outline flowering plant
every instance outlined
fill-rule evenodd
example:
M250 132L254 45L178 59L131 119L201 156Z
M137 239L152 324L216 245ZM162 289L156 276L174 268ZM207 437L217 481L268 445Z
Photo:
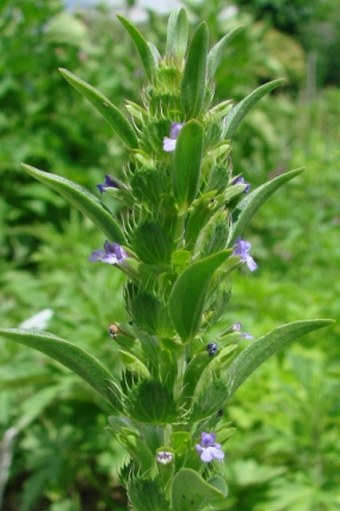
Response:
M127 148L128 158L119 178L107 175L97 189L111 198L114 213L95 195L70 180L24 165L26 172L61 194L98 226L105 236L104 248L93 251L89 261L105 263L126 274L124 297L129 319L128 323L116 322L109 327L110 336L118 343L121 371L117 375L80 346L49 333L24 329L0 329L2 336L44 352L76 373L95 389L111 408L113 414L109 419L112 433L126 449L130 461L120 473L134 511L179 511L223 508L229 490L220 470L225 455L224 446L234 428L221 419L225 406L238 388L262 362L293 340L310 331L327 325L329 320L299 321L281 326L254 342L238 323L218 328L220 318L225 315L230 293L230 275L244 263L252 273L258 266L250 253L251 244L242 237L252 217L267 198L288 181L301 173L301 169L282 174L254 190L239 172L234 172L231 159L231 139L242 119L262 96L279 85L282 80L276 80L260 87L235 106L230 99L214 105L213 76L225 47L240 30L229 33L209 51L207 26L202 22L189 38L189 25L185 9L170 14L164 58L125 17L118 17L136 45L147 79L140 104L127 101L124 115L100 92L65 69L60 69L65 79L98 110ZM239 341L249 339L247 347Z

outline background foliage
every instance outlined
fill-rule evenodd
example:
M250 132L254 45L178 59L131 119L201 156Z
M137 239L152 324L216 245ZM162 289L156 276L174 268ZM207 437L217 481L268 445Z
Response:
M1 44L0 59L0 189L0 324L13 327L49 306L55 312L47 329L93 350L115 369L115 346L106 333L111 321L124 319L119 274L88 264L88 254L103 241L85 219L70 211L62 199L22 174L19 167L21 160L74 179L93 190L107 172L118 175L124 153L94 112L71 89L58 72L57 67L67 67L103 91L118 107L126 97L134 101L140 86L139 63L130 44L110 12L104 8L76 13L64 12L60 1L6 0L0 7ZM300 2L294 2L294 20L278 21L274 11L282 2L271 2L271 15L266 15L266 1L252 2L252 10L242 9L234 17L225 17L224 2L185 2L193 18L206 18L215 41L227 31L242 24L246 26L230 46L217 75L218 97L239 99L260 83L286 75L290 80L279 92L264 100L240 129L234 148L234 164L254 186L287 169L306 166L308 171L273 198L256 218L250 234L261 270L255 276L235 279L229 320L242 322L246 330L257 336L281 323L304 317L337 317L340 304L339 274L340 262L338 189L340 172L339 143L340 91L335 87L340 73L327 49L340 46L335 36L328 45L317 36L327 23L338 24L333 2L311 2L309 12L299 12ZM296 345L264 367L242 390L224 415L238 428L232 439L225 468L230 485L230 509L261 511L331 511L339 508L340 410L338 397L340 388L339 329L337 325L323 334L310 336L307 345ZM114 474L124 462L124 455L105 430L105 412L93 394L57 364L27 349L1 343L0 428L2 439L0 451L0 494L5 511L75 511L125 509L125 500ZM316 48L320 61L318 82L323 85L314 96L305 99L308 52ZM164 41L166 21L150 11L143 28L155 42ZM311 27L302 37L300 27ZM324 13L320 24L320 3Z

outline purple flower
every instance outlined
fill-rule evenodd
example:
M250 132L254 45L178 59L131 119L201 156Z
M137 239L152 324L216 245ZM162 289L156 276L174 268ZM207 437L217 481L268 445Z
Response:
M163 150L166 152L173 152L175 149L178 136L184 124L185 123L173 123L171 124L170 133L170 137L164 137L163 142Z
M156 459L158 463L165 466L171 464L174 460L174 455L172 452L164 451L159 451L156 455Z
M196 451L200 454L200 458L202 461L207 463L213 461L213 459L222 460L224 459L224 454L221 448L221 444L215 442L216 436L214 433L210 433L202 432L200 444L195 444Z
M242 185L246 185L244 191L246 193L248 193L250 191L251 185L242 177L244 176L239 176L235 178L234 178L232 182L233 185L242 184Z
M238 332L240 333L240 337L244 338L249 340L254 338L251 334L244 332L242 332L242 324L239 322L237 322L231 327L234 332Z
M97 185L97 187L100 193L106 192L105 191L109 188L120 188L118 182L113 179L108 175L107 176L106 174L104 183L100 184Z
M127 254L123 248L117 243L111 243L105 240L104 246L104 250L100 249L93 252L89 259L92 262L96 262L98 261L113 265L123 263L126 258L127 258Z
M250 256L249 252L251 248L251 244L245 240L243 240L239 238L236 243L233 250L233 255L238 256L240 257L241 261L245 262L247 265L250 271L254 271L257 269L257 265L255 261L251 255Z

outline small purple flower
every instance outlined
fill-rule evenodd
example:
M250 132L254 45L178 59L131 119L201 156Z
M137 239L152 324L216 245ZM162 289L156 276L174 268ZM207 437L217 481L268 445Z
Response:
M210 433L202 432L200 444L195 444L196 451L200 454L200 458L202 462L208 463L214 460L212 459L223 460L225 455L221 449L221 444L215 442L216 436L214 433Z
M107 189L112 188L116 188L116 189L120 188L120 187L117 181L113 179L108 175L107 176L106 174L104 183L96 185L100 193L102 193L106 191Z
M244 332L242 332L242 324L239 322L237 322L231 327L234 332L238 332L240 333L240 337L244 338L249 340L254 338L251 334Z
M166 152L173 152L175 149L178 136L181 130L184 125L184 123L173 123L171 124L170 133L170 137L164 137L163 142L163 150Z
M156 459L158 463L165 466L171 464L174 460L174 455L172 452L164 451L159 451L156 455Z
M247 182L243 177L244 176L239 176L235 178L234 178L232 182L233 185L242 184L242 185L246 185L244 191L244 193L248 193L249 192L251 187L250 183Z
M93 252L89 259L92 262L96 262L98 261L113 265L123 263L126 258L127 258L127 254L123 248L117 243L111 243L105 240L104 246L104 250L100 249Z
M254 271L257 269L257 265L255 261L251 255L250 256L249 252L251 248L251 244L245 240L243 240L239 238L236 243L233 250L233 255L238 256L240 257L241 261L245 262L250 271Z

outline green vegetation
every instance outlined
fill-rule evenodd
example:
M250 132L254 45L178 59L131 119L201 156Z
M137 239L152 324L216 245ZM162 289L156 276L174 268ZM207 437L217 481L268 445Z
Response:
M108 324L124 318L120 275L87 262L91 249L102 244L102 237L77 213L71 212L63 199L23 174L18 165L23 161L81 182L94 192L103 175L119 168L124 152L106 124L69 87L56 69L65 66L104 92L118 107L125 96L134 101L142 78L134 73L139 64L120 26L102 9L91 15L64 15L59 1L5 1L0 8L1 43L0 116L0 324L15 327L41 310L51 308L54 312L47 329L92 351L114 371L119 372L115 344L108 335ZM217 77L217 95L237 100L265 81L289 75L291 84L262 101L240 129L234 151L234 165L255 186L269 179L264 169L271 169L272 176L305 165L304 179L297 178L266 204L253 223L248 237L259 250L256 254L261 272L251 278L240 276L235 283L227 321L241 321L245 330L257 337L281 323L318 316L337 318L340 305L340 260L338 191L340 179L339 139L340 91L336 88L321 89L312 102L304 102L305 54L302 43L271 26L255 22L242 12L237 19L224 20L216 16L220 2L205 2L191 9L207 20L215 39L242 23L246 26L225 53ZM238 429L230 441L225 469L230 488L229 511L335 511L340 506L340 403L339 324L310 336L263 367L237 394L224 418ZM0 431L1 496L4 511L124 511L127 505L115 474L125 463L124 453L106 430L106 408L94 393L81 387L77 378L43 355L2 341L0 348ZM158 22L151 13L145 27L153 40L164 40L165 21ZM282 59L282 43L295 57Z

